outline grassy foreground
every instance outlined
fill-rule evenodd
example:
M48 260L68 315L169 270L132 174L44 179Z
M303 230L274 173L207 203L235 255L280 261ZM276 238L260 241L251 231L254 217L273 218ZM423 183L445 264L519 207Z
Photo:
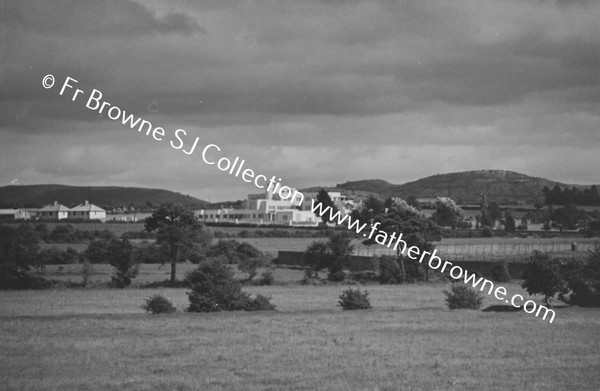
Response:
M571 308L558 310L555 322L551 324L523 313L486 313L479 311L445 309L442 291L445 284L389 286L368 286L374 310L342 312L335 304L343 286L298 286L248 287L248 292L269 294L280 311L271 313L236 313L194 314L181 312L188 304L184 289L143 290L137 289L116 290L100 289L0 292L0 388L8 390L443 390L487 389L494 390L600 389L600 310ZM140 308L143 299L159 291L174 302L180 312L170 315L148 316ZM518 293L518 284L508 284L508 291Z

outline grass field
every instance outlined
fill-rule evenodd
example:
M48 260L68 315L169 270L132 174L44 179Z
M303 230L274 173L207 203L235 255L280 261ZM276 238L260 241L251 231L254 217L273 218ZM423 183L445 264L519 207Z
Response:
M595 390L600 389L600 311L596 309L569 308L559 310L553 325L523 313L487 313L469 310L448 311L443 304L442 284L369 287L373 310L343 312L335 305L342 286L298 286L250 287L246 291L271 295L280 312L270 313L234 313L194 314L181 312L187 305L185 289L143 290L137 289L115 290L82 289L74 290L0 292L0 388L7 390L371 390ZM143 298L160 291L174 302L179 311L171 315L146 315L140 308ZM508 285L510 292L520 289L515 285Z

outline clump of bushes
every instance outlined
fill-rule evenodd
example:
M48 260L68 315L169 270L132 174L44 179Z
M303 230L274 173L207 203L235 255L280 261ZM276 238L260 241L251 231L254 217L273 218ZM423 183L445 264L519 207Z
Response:
M483 301L483 297L481 293L463 284L453 284L450 291L443 291L446 296L445 301L449 309L479 309Z
M505 283L510 281L511 277L508 268L508 264L506 261L498 263L492 269L490 277L495 281Z
M156 294L146 299L142 307L144 310L153 314L170 313L176 312L176 308L173 306L172 302L160 294Z
M339 297L338 305L342 307L343 310L350 310L371 309L371 304L369 298L368 299L369 294L367 290L362 291L358 288L356 289L348 288L342 292L342 293Z
M201 263L197 268L187 274L186 279L192 290L188 294L190 304L187 311L196 312L239 311L261 311L274 310L275 306L270 303L270 298L259 295L253 299L249 294L242 291L241 285L234 277L233 271L223 262L218 259L211 259Z

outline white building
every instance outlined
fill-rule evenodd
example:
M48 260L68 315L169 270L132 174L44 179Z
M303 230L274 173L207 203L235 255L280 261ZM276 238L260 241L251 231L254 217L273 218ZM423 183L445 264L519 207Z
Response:
M97 220L106 221L106 211L103 209L93 204L90 204L87 200L82 204L80 204L68 210L68 219L87 220Z
M0 220L10 220L8 221L15 220L27 220L31 219L31 214L29 211L21 209L0 209Z
M199 210L195 211L195 215L200 219L206 222L222 222L268 224L282 224L296 226L317 226L319 221L313 213L309 210L299 210L299 204L304 204L303 195L294 189L290 189L288 193L277 194L273 192L266 191L265 193L255 194L249 194L244 209L227 209Z
M68 211L69 213L69 208L55 201L53 204L50 204L38 210L37 216L39 220L48 221L58 221L63 219L67 219L69 216Z

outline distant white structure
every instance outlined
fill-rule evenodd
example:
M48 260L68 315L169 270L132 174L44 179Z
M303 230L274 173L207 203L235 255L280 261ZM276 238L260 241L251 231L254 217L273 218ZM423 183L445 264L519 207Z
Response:
M63 205L58 203L58 201L54 201L54 203L43 207L43 208L38 209L37 214L37 219L45 221L57 221L69 218L69 208Z
M280 224L294 226L317 226L319 221L309 208L305 209L306 200L304 195L295 189L289 189L285 194L280 191L279 193L268 191L258 194L249 194L246 201L243 209L230 209L226 208L207 210L204 209L195 211L197 218L206 222L222 222L268 224ZM302 203L302 207L298 206Z
M31 218L31 214L29 211L22 209L0 209L0 220L10 220L8 221L17 220L28 220Z
M106 211L103 209L87 201L72 208L69 208L55 201L53 203L38 209L0 209L0 220L28 220L33 219L43 221L80 220L91 220L106 221Z
M68 219L87 220L97 220L106 221L106 211L103 209L95 205L90 203L86 200L83 204L80 204L68 210Z

